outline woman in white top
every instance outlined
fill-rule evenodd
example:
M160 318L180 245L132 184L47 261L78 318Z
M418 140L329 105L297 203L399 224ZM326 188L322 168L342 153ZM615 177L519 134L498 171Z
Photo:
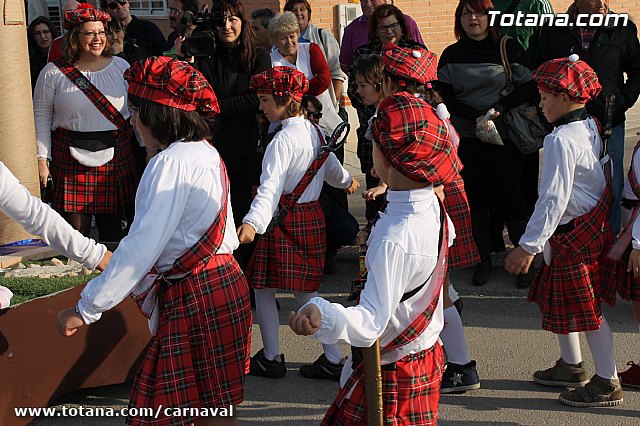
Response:
M54 208L60 212L71 225L86 236L91 231L91 216L95 214L101 241L119 241L122 237L120 214L133 204L139 173L134 161L131 143L132 131L128 121L130 114L127 107L127 85L122 75L129 65L123 59L111 56L104 25L110 20L109 15L82 4L80 9L65 12L65 27L69 30L65 36L65 48L63 58L45 66L37 81L34 96L34 105L39 176L42 186L46 185L50 176L53 180L54 188L51 201Z

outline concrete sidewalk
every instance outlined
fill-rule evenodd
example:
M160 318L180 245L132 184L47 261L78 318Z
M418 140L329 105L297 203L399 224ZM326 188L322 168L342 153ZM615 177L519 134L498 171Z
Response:
M540 329L541 321L537 307L526 301L527 290L516 289L514 278L502 269L504 254L494 258L494 272L489 283L483 287L474 287L471 283L472 269L452 272L452 280L464 301L463 321L472 358L477 360L483 388L466 394L442 396L440 403L440 425L479 425L492 424L515 425L640 425L640 392L625 389L625 405L616 408L584 409L565 407L556 400L560 390L535 385L531 380L532 371L551 366L559 356L558 345L553 335ZM299 365L315 361L322 347L311 339L295 335L286 325L288 312L298 308L292 294L283 293L278 297L282 306L280 313L280 343L287 362L288 374L283 380L247 377L246 400L238 410L241 425L271 424L276 425L314 425L319 423L338 390L338 383L303 379L298 372ZM614 332L617 364L620 370L626 370L626 361L640 361L640 335L631 315L629 304L621 301L615 309L605 307L604 312ZM357 276L357 248L347 247L338 253L338 274L325 277L320 293L334 302L345 303L351 281ZM126 406L131 383L75 392L58 401L60 405L122 408ZM32 425L122 425L122 418L37 418ZM635 107L627 116L626 169L640 130L640 107ZM353 136L346 146L345 166L357 177L362 177L355 152L356 144ZM350 209L364 224L364 204L360 196L351 196ZM582 349L588 371L594 371L589 351L583 338ZM258 328L253 326L253 354L262 346Z

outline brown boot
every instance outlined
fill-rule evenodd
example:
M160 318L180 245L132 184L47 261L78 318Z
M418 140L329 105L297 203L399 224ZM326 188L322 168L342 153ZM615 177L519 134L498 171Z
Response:
M558 400L565 405L577 407L609 407L621 405L623 401L623 393L618 379L605 379L598 376L594 375L590 381L585 386L569 391L562 392Z
M545 370L537 371L533 374L533 381L544 386L549 386L569 388L576 388L587 384L589 380L586 372L583 367L583 363L573 364L567 363L561 359L559 359L554 366Z

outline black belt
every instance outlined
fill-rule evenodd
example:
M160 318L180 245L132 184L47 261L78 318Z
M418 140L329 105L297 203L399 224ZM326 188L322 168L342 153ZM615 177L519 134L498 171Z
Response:
M555 231L554 231L553 235L557 235L567 233L571 231L575 228L575 219L572 219L571 221L567 223L562 225L558 225Z
M101 151L106 149L115 147L116 143L116 138L114 135L114 131L104 131L86 132L68 131L69 139L70 139L69 144L71 146L93 152Z

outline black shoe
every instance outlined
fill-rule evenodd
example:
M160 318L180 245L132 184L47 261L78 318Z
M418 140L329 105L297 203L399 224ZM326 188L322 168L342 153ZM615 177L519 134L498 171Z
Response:
M473 276L472 281L473 285L478 286L482 286L486 284L490 277L492 272L492 263L490 257L485 260L483 260L478 264L476 266Z
M517 275L516 280L516 282L517 288L521 289L525 289L530 287L532 283L535 276L535 269L533 265L532 263L527 273Z
M440 392L441 394L458 393L463 393L469 390L480 389L480 382L476 367L476 361L474 360L467 364L461 365L447 362L445 371L442 379Z
M287 371L283 354L277 355L273 361L267 359L264 354L264 349L260 349L250 360L250 375L270 378L275 379L279 379L285 376Z
M336 364L329 361L323 353L313 364L304 365L300 367L300 374L304 377L314 379L325 379L339 382L343 366L344 366L344 361Z
M464 305L463 306L463 302L461 298L458 298L453 304L458 312L460 317L462 317L462 313Z

